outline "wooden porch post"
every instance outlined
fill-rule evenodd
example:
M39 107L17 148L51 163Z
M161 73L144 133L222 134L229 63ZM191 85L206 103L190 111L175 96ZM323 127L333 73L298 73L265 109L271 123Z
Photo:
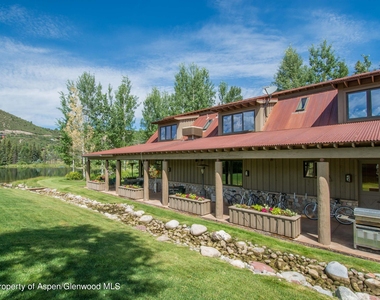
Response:
M169 190L168 185L169 187L168 180L168 161L164 160L162 163L162 205L164 206L168 206L168 197L169 193L168 192Z
M324 245L330 245L331 241L330 204L330 199L329 176L329 163L321 161L322 162L317 162L317 190L318 212L318 242Z
M91 166L91 162L89 158L87 158L86 165L86 182L90 181L90 174Z
M115 186L116 192L118 195L118 189L120 185L121 177L121 162L122 161L118 160L116 162L116 179Z
M144 201L150 200L149 199L149 162L150 161L146 160L144 162Z
M105 162L105 191L109 191L109 173L108 169L109 165L109 161L107 159Z
M215 212L215 216L218 220L223 218L223 185L222 179L223 171L222 162L218 160L215 163L215 185L216 201Z

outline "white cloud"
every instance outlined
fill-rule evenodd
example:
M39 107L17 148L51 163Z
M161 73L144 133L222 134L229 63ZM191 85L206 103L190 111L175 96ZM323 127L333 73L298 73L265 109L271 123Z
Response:
M49 38L66 38L75 33L74 27L70 25L66 18L60 17L54 17L36 12L27 10L27 9L18 5L14 5L8 7L4 6L0 7L0 22L15 28L24 35L28 35Z

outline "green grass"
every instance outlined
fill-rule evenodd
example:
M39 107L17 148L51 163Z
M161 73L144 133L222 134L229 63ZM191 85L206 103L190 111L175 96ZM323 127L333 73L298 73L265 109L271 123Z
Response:
M26 191L0 188L0 281L0 285L9 284L35 285L33 289L22 292L18 290L0 291L0 299L153 299L328 299L313 291L272 277L254 275L249 271L235 268L217 259L206 258L187 248L168 243L158 242L150 235L118 222L110 220L98 213L72 205L50 197L37 195ZM77 284L100 284L101 290L84 290L64 289L68 283ZM47 291L41 288L54 284L62 289ZM110 284L121 289L105 289L103 284ZM70 184L64 186L62 180L60 188L69 189Z
M233 236L243 240L247 240L259 245L264 245L274 250L296 254L326 262L334 261L338 261L346 265L347 267L354 268L359 271L368 271L380 273L380 264L371 261L312 247L308 247L289 241L279 239L257 233L251 230L247 230L226 224L209 221L196 217L191 216L173 211L143 204L128 200L127 199L90 190L84 188L86 182L80 181L68 181L63 178L57 177L44 177L42 178L33 178L25 182L30 186L42 186L55 188L63 192L68 192L80 195L105 203L122 203L133 204L136 209L140 209L153 216L164 221L168 221L174 219L178 220L182 224L192 224L196 223L205 225L211 231L224 230Z

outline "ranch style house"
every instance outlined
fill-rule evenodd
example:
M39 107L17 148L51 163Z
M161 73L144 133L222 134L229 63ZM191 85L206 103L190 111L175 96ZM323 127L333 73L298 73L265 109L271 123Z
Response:
M116 193L120 187L121 161L139 161L138 174L143 178L143 199L148 200L155 181L149 178L149 167L153 165L162 172L159 181L163 205L167 207L169 194L181 187L188 193L203 194L215 202L214 214L216 218L222 218L226 208L223 199L224 189L232 189L238 192L243 189L271 192L283 192L289 194L294 209L300 213L306 202L315 201L319 197L326 197L326 188L328 200L339 198L344 205L380 210L379 170L380 160L380 71L374 71L278 92L168 117L156 122L158 130L146 143L115 149L85 154L87 161L86 176L89 183L90 164L92 160L104 160L107 167L109 160L116 160ZM322 189L318 185L318 176L326 177L326 185ZM104 189L109 189L107 169Z

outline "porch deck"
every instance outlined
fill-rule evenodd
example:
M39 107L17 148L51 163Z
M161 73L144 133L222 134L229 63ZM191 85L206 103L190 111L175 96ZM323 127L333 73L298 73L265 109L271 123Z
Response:
M335 219L331 218L331 243L328 247L318 243L318 226L317 221L310 220L303 216L301 223L301 235L295 239L291 241L309 246L333 251L362 258L380 262L380 251L377 251L365 248L361 248L355 249L353 242L353 225L345 225L338 223ZM142 199L136 201L146 204L161 207L165 209L170 209L170 208L162 206L161 199L161 192L156 193L150 192L150 198L147 202ZM225 205L223 219L216 219L213 213L200 217L205 219L228 224L232 226L239 226L228 222L229 217L227 204ZM269 234L266 232L263 234L274 236L283 239L289 240L290 239ZM260 232L257 230L252 229L245 227L241 227L245 229ZM211 211L215 211L214 207L216 203L212 203L212 207ZM107 193L116 195L114 191L108 191Z

